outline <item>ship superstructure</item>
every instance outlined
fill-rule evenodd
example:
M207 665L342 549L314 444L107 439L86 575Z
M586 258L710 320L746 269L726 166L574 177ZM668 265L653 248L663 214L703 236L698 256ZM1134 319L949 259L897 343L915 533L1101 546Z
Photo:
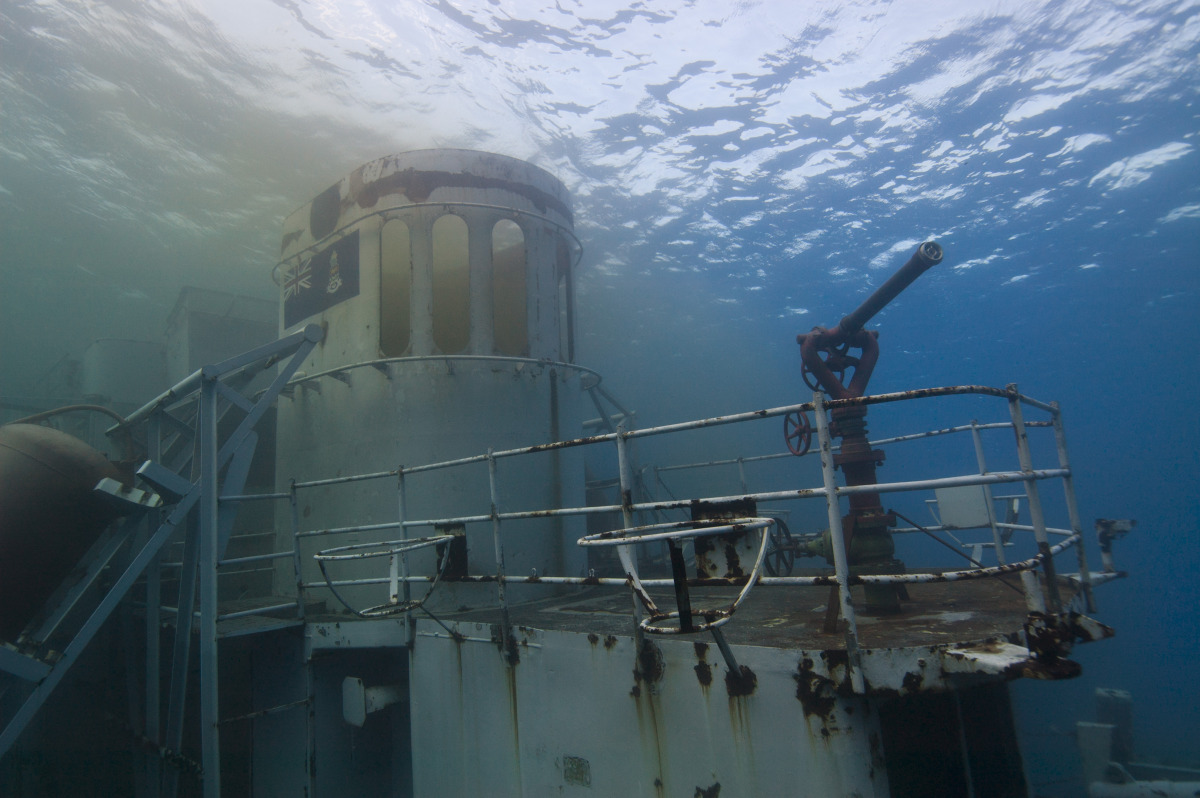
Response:
M10 751L110 618L122 615L138 646L122 666L138 708L130 719L138 794L269 795L1027 796L1028 792L1007 691L1010 679L1074 677L1070 645L1112 633L1090 618L1093 586L1116 575L1088 572L1060 408L1007 387L957 386L872 395L864 390L879 351L863 324L923 270L942 260L937 244L925 243L887 288L836 326L804 337L811 400L643 429L574 355L574 266L579 251L566 189L547 172L510 157L434 149L384 158L361 167L287 218L276 277L281 297L278 341L193 372L112 429L130 443L139 478L102 482L99 493L127 519L99 537L82 570L0 655L8 683L0 754ZM911 541L939 535L961 554L962 566L922 569L905 552ZM891 410L916 404L937 423L869 441L864 418L885 427ZM664 439L706 456L684 463L644 465L640 454ZM771 426L778 451L725 452L713 432L758 441ZM260 475L262 427L273 418L274 477ZM672 472L707 473L689 493L667 492ZM887 451L930 446L936 455L904 455L876 478ZM897 510L905 501L932 506L933 524ZM960 441L966 457L941 458L946 440ZM261 526L234 525L246 507ZM937 462L971 465L939 473Z

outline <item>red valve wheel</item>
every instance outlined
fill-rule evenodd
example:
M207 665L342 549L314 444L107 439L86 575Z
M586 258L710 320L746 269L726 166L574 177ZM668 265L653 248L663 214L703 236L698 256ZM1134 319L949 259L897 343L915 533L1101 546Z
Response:
M785 442L789 451L796 456L801 456L807 453L811 445L812 433L812 426L805 412L788 412L784 417L784 426Z

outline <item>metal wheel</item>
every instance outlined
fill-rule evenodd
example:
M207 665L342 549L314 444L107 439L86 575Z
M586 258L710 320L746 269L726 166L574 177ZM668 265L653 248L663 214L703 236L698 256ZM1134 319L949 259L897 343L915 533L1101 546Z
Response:
M801 456L807 453L811 445L812 427L806 413L800 411L787 413L784 417L784 428L785 442L789 451L796 456Z
M775 521L775 528L771 530L770 541L770 547L765 555L764 566L769 576L790 576L793 570L796 552L794 542L786 523L778 517Z

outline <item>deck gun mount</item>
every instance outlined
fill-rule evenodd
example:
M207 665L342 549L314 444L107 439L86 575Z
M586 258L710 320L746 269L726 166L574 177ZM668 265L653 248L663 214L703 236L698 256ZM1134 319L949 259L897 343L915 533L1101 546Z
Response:
M796 336L802 353L802 377L810 389L824 391L832 400L862 397L879 356L878 331L864 329L865 324L930 267L942 261L943 250L936 242L925 242L919 246L914 255L864 302L831 329L816 327L809 333ZM895 547L889 530L896 525L895 515L885 512L877 493L860 493L849 496L850 511L842 520L851 574L896 574L904 572L904 563L894 558ZM876 468L884 462L884 451L871 449L867 438L866 405L834 407L830 412L830 426L833 436L840 439L840 452L834 455L834 464L843 471L847 486L876 485ZM870 614L892 614L900 612L903 585L867 585L865 611ZM832 562L830 537L828 533L800 548L797 553L823 557ZM846 383L847 371L852 370L851 379ZM857 357L849 353L856 349L861 352Z

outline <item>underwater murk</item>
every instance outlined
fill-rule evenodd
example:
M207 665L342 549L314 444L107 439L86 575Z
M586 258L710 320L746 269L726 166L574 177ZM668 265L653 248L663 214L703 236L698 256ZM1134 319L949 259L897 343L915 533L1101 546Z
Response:
M1084 672L1069 684L1018 680L1012 690L1027 772L1035 795L1083 796L1074 724L1094 719L1098 687L1130 692L1139 757L1200 767L1200 692L1192 675L1200 650L1200 541L1196 519L1200 434L1194 399L1200 392L1200 5L1190 0L1030 2L661 2L262 2L187 1L16 2L0 10L0 421L45 410L47 386L94 341L112 339L159 340L182 288L191 287L275 304L281 220L359 165L393 153L434 148L474 149L526 160L560 179L570 193L577 237L575 362L597 371L643 426L808 401L796 336L838 322L927 240L941 243L945 259L871 321L882 350L871 392L960 384L1018 387L1063 407L1089 559L1100 562L1092 519L1136 518L1137 526L1116 548L1117 566L1129 576L1097 589L1098 619L1118 630L1114 640L1076 650ZM903 434L918 422L899 410L872 433ZM903 471L899 456L880 467L881 479ZM912 544L927 561L941 556L933 544Z

